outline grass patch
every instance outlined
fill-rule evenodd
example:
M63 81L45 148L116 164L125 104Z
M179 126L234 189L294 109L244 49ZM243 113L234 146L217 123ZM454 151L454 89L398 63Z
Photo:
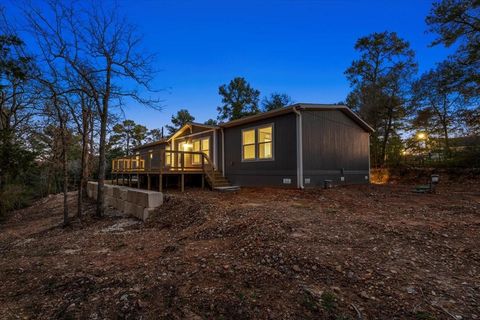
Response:
M334 294L330 292L323 292L321 296L321 306L328 312L333 312L336 306L336 298Z

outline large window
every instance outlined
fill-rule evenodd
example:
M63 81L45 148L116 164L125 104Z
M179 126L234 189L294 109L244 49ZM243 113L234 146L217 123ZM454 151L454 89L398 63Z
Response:
M242 146L243 150L242 155L242 160L253 160L256 158L255 153L255 129L250 129L248 130L244 130L242 133Z
M209 157L209 153L210 141L208 137L204 138L198 139L197 140L193 140L193 151L196 152L202 152ZM197 154L193 154L193 163L196 164L200 164L201 162L201 155Z
M266 160L273 159L273 125L270 125L254 128L242 130L242 161L257 160Z
M168 144L165 149L166 150L165 155L165 163L167 166L171 166L171 161L172 155L171 157L172 153L170 152L169 152L171 148L170 147Z
M258 131L258 158L261 159L270 159L273 157L272 154L272 126L268 126L268 127L259 128Z

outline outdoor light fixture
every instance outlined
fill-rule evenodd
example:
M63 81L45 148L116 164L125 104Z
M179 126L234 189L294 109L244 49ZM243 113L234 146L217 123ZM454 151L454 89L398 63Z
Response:
M426 134L422 132L421 132L417 134L417 138L421 140L427 139L426 138Z
M188 143L184 143L183 145L183 149L186 150L188 150L192 148L193 146L192 144Z
M439 175L437 174L433 174L431 175L430 186L430 192L435 193L436 193L436 187L439 182Z

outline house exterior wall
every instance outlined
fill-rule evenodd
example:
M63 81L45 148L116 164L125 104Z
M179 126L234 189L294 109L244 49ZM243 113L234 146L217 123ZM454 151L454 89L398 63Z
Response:
M302 112L303 167L304 187L314 187L323 186L325 180L332 180L332 184L346 184L369 183L369 133L364 130L349 117L339 110L312 111L307 110ZM341 180L343 175L344 181Z
M140 159L144 161L145 170L148 171L160 170L161 162L161 157L165 148L167 144L166 143L162 143L151 146L140 147L135 150L132 154L132 156L139 156ZM153 155L150 157L150 153Z
M198 130L198 127L192 128L197 130L192 130L194 135L192 137L190 132L186 132L186 133L179 136L174 139L175 150L181 151L188 151L184 150L181 150L180 145L184 142L188 142L186 143L192 144L193 140L201 139L208 137L209 139L209 153L208 155L211 161L214 161L213 157L214 153L214 132L210 129ZM193 164L191 155L185 155L185 166L191 166L195 167L196 166L200 166L200 164ZM176 154L175 157L178 161L177 156ZM187 150L190 151L194 151L192 150Z
M296 187L297 183L296 134L296 120L294 112L266 119L256 121L232 127L224 128L225 140L225 175L230 182L234 185L249 186L279 186ZM256 127L267 124L273 124L273 160L242 161L242 130ZM284 179L291 179L289 184L283 183Z

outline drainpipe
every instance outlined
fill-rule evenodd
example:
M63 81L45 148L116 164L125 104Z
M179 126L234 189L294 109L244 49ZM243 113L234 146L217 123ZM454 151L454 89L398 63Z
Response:
M221 128L222 142L221 140L222 146L222 176L225 177L225 144L224 134L224 130L225 129Z
M295 106L292 110L296 113L297 127L296 125L297 131L297 187L301 189L304 189L303 175L303 148L302 125L302 116L301 112L298 111L296 107Z

